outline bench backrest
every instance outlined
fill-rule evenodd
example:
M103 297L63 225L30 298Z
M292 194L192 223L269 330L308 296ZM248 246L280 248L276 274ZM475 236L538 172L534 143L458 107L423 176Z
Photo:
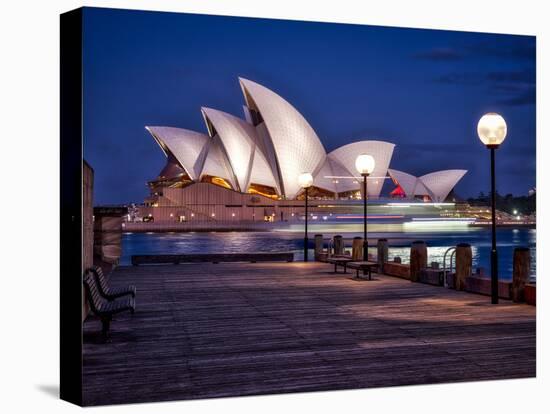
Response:
M96 282L92 272L86 272L84 276L83 281L85 288L88 300L90 304L92 311L97 314L99 310L104 302L104 300L101 296Z
M107 294L108 291L109 293L109 288L108 284L101 267L99 266L95 266L91 268L90 267L89 271L94 273L94 275L100 291L103 295Z

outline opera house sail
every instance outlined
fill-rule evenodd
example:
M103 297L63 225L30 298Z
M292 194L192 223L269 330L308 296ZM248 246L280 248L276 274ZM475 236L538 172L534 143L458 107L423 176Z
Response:
M201 112L205 126L204 132L165 126L146 126L166 157L166 165L155 179L149 182L150 193L142 210L152 220L187 221L192 219L217 220L254 220L258 219L285 220L301 213L302 190L297 177L304 172L310 172L314 178L310 196L316 199L351 204L362 197L360 184L361 178L353 165L358 154L366 153L375 158L375 169L369 177L367 198L372 202L383 199L382 193L387 183L395 185L389 196L403 200L443 203L466 172L458 169L433 172L419 177L389 167L396 144L377 139L369 139L351 142L327 153L317 133L297 109L277 93L251 80L238 78L244 99L243 118L210 107L202 107Z

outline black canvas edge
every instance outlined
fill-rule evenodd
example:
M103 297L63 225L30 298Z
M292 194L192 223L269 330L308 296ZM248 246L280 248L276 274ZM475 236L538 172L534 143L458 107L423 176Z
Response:
M83 14L81 8L60 15L60 399L82 406L82 309L83 305L82 280L82 172L83 159L82 152L82 69Z

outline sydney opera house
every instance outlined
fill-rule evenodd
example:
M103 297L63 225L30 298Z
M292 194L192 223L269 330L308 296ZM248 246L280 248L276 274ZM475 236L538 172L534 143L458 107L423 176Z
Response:
M146 127L167 157L166 165L155 180L149 182L150 194L140 212L142 216L154 221L231 220L248 220L289 221L303 213L303 191L297 179L301 173L310 172L314 179L308 194L313 203L313 211L346 212L362 198L360 176L355 169L355 159L360 154L367 153L375 158L375 168L368 180L367 200L372 204L400 201L434 204L445 202L458 181L464 176L466 170L449 170L433 172L419 177L390 168L395 144L378 140L363 140L344 145L328 153L311 125L291 104L271 90L250 80L238 78L245 102L243 119L218 110L204 107L201 110L205 125L205 133L172 127L152 126ZM386 195L382 195L383 187L388 190Z

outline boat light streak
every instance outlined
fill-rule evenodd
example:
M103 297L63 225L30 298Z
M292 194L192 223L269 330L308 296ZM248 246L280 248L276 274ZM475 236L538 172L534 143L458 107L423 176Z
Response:
M400 207L407 206L420 206L418 207L425 206L454 206L455 204L456 203L428 202L420 202L418 203L388 203L388 206L402 206Z
M367 215L367 219L401 219L405 217L402 215ZM361 219L365 216L361 215L347 215L343 216L336 216L337 219Z

